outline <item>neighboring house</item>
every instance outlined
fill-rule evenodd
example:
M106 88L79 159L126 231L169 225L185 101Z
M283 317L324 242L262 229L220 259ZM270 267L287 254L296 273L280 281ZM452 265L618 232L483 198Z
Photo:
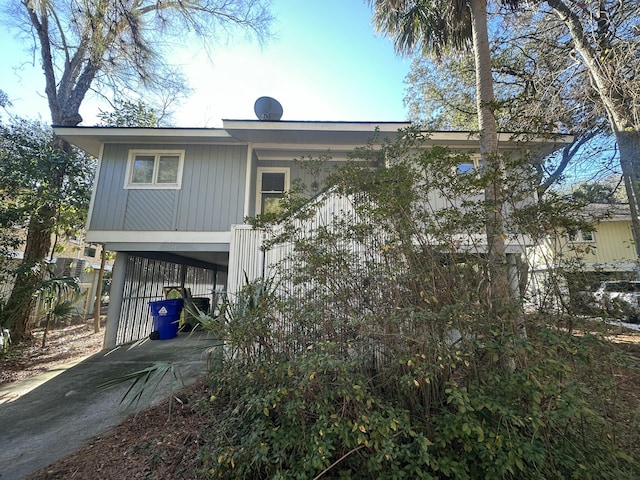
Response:
M102 245L93 243L86 243L84 237L64 238L52 234L52 245L55 245L53 258L49 262L49 269L54 277L74 277L78 279L80 287L80 297L74 309L74 314L81 317L92 314L94 310L94 301L97 289L98 274L101 265ZM0 299L9 299L13 286L13 280L0 285ZM13 253L16 263L23 258L24 251L24 243L21 248ZM105 264L105 271L110 271L114 262L108 259ZM34 319L39 317L38 305L32 315Z
M87 227L86 241L107 245L107 250L117 252L112 279L105 348L142 338L150 333L152 325L147 302L162 298L168 290L179 288L192 297L205 297L215 304L217 295L228 288L235 289L247 268L259 268L261 253L255 241L238 241L239 237L252 234L242 227L245 218L266 211L281 194L289 189L293 179L300 178L309 184L313 179L294 159L331 153L332 163L340 164L357 147L367 145L377 130L379 140L394 139L399 129L410 126L403 122L329 122L224 120L222 128L164 128L56 127L56 134L98 158L99 163ZM473 152L478 150L478 138L467 132L434 132L427 143ZM549 154L566 140L543 140L519 143L510 140L509 135L502 134L500 146L503 150L540 149Z
M530 294L534 297L534 303L539 306L549 303L554 304L557 300L548 287L549 280L563 286L559 288L578 302L583 302L579 292L596 290L602 281L624 279L637 279L639 264L633 237L630 210L628 204L591 204L583 209L586 220L595 222L593 231L583 231L579 230L559 233L548 237L544 243L531 250L529 258L532 266ZM551 271L558 272L562 276L559 280L548 277Z
M56 243L56 254L51 262L55 264L53 270L54 277L74 277L79 280L80 288L80 301L76 309L79 315L89 315L94 313L95 297L98 291L98 282L103 250L103 244L86 242L83 236L58 239ZM103 275L103 285L107 283L105 279L112 269L113 261L108 255L104 265L104 271L107 275Z
M638 267L635 245L633 239L630 209L627 204L590 204L586 210L597 220L594 231L590 232L581 231L569 232L561 238L557 239L556 251L566 259L577 259L586 271L593 272L600 272L611 279L619 275L634 275Z

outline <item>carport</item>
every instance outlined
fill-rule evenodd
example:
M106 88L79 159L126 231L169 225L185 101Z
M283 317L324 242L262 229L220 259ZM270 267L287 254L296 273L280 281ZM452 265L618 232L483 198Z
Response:
M108 349L120 345L147 338L153 329L153 320L149 307L149 302L164 299L168 288L189 292L191 297L207 299L213 310L218 303L226 288L227 276L227 266L220 263L212 263L178 255L160 252L132 252L118 251L114 265L106 327L104 348Z

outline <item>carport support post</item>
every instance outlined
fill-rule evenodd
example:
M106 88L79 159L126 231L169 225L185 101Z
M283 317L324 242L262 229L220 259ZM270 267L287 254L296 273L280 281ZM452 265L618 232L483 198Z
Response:
M117 252L113 268L112 278L109 298L109 302L103 347L105 349L115 348L117 341L117 335L122 306L126 271L129 255L125 252Z

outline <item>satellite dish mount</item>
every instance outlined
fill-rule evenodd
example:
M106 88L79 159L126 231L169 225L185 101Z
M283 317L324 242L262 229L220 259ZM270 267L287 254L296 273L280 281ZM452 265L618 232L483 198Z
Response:
M264 96L257 99L254 105L254 111L258 119L262 121L279 121L281 118L283 113L283 109L281 105L278 101L270 97Z

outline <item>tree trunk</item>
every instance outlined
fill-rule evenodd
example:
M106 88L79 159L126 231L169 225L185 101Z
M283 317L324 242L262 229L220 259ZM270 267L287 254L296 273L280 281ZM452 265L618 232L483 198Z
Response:
M630 208L633 228L633 237L635 245L637 258L640 259L640 220L638 216L640 212L640 127L637 123L637 106L633 105L633 100L625 95L624 87L625 79L618 76L614 69L601 60L602 52L598 50L597 44L589 43L594 39L586 34L580 19L570 8L568 4L561 0L545 0L567 27L573 39L576 51L580 54L581 61L588 70L593 83L607 114L610 126L618 144L621 168ZM604 39L596 38L596 42Z
M99 333L100 329L100 312L101 302L102 284L106 259L106 251L104 243L101 250L101 263L97 281L96 290L96 296L94 306L94 333Z
M32 214L28 226L24 257L17 274L15 283L5 309L9 317L8 324L12 330L12 337L19 342L30 337L32 328L30 318L34 303L33 292L44 278L46 271L46 259L50 251L52 242L51 238L55 228L59 208L58 204L48 204ZM53 170L51 180L52 185L61 190L64 182L65 172L61 170ZM66 142L56 137L53 142L53 147L69 152L72 147Z
M478 114L481 162L483 170L492 178L492 182L485 190L485 200L488 206L486 224L487 246L487 254L492 307L494 312L501 316L504 306L511 306L513 297L510 286L504 238L503 199L502 190L503 166L498 151L498 133L494 110L495 106L489 41L487 27L487 0L470 0L470 3L476 75L476 98Z
M18 270L15 283L5 309L10 318L8 324L12 331L12 338L19 342L31 337L31 327L30 318L35 299L33 294L38 285L44 278L46 271L45 259L51 246L51 233L56 211L52 208L43 208L36 214L32 216L29 223L23 261Z
M640 132L636 131L616 131L615 136L619 151L620 161L625 187L630 208L632 223L632 233L635 246L636 257L640 260L640 221L638 215L640 207Z

